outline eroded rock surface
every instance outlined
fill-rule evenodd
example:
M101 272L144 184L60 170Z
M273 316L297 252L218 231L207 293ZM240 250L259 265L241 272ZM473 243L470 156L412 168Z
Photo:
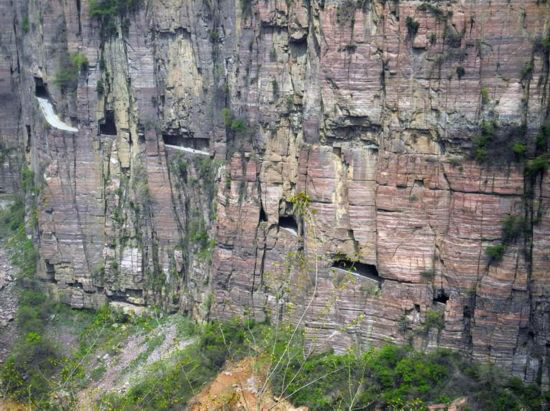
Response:
M14 105L1 105L2 138L17 142L41 189L35 200L38 218L39 274L54 295L75 307L94 307L109 301L137 306L160 305L169 310L186 311L199 318L253 315L259 319L303 321L311 340L342 351L351 344L372 345L409 341L419 348L450 347L481 360L496 363L528 381L549 382L550 249L549 182L547 172L524 173L527 162L514 156L511 145L524 143L528 159L544 154L549 147L534 143L548 117L550 4L534 0L466 1L228 1L170 0L144 1L141 7L103 23L90 16L89 1L0 1L0 6L17 24L2 33L0 69L10 81L0 86L17 99ZM508 243L500 261L487 259L485 249L503 242L502 221L510 216L521 218L525 226ZM80 130L71 134L48 126L33 96L47 94L61 120ZM59 71L71 64L76 53L87 58L87 67L79 67L68 84L59 81ZM290 200L301 191L309 195L313 220L295 212ZM212 153L212 160L188 150L171 150L167 145ZM476 161L473 152L485 149L485 161Z
M4 360L9 353L10 347L16 336L15 317L17 309L17 298L15 286L15 270L10 263L5 250L0 247L0 362Z

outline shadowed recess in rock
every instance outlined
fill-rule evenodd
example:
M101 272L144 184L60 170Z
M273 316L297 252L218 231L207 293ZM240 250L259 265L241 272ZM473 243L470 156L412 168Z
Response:
M204 138L184 137L180 135L168 134L163 134L162 137L165 145L183 147L192 149L197 150L202 150L206 151L209 147L209 138Z
M111 135L115 136L117 133L117 129L113 111L108 111L105 112L105 114L104 121L99 123L99 126L100 134L107 135Z
M355 262L344 258L336 260L332 263L332 268L343 270L380 282L384 281L380 276L376 267L376 266L359 262Z
M259 221L262 222L266 222L268 221L267 216L263 207L263 205L260 209L259 217Z
M449 297L445 291L446 290L440 289L435 292L433 300L434 303L437 302L441 303L446 304L449 299Z
M34 77L35 85L35 95L36 97L47 98L49 97L48 94L47 88L42 78L36 77Z
M290 232L297 237L298 233L298 225L294 217L292 216L279 216L279 226L280 228Z

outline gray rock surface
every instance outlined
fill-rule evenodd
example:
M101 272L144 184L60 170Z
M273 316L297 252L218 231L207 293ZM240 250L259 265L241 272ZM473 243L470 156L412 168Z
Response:
M17 309L17 298L15 286L15 270L11 265L4 249L2 249L0 243L0 362L4 360L9 352L12 343L15 339L16 335L15 316Z

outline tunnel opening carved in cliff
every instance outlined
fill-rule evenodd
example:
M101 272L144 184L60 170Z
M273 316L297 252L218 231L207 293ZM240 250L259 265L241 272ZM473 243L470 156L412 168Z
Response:
M341 270L349 272L356 275L374 280L379 283L383 283L383 279L381 278L375 265L368 264L346 258L338 258L333 261L332 266L333 269Z
M209 150L209 139L207 138L187 137L182 135L176 134L168 134L164 133L162 136L165 145L172 146L181 147L196 150Z
M446 293L444 289L439 289L435 291L433 299L433 303L439 303L446 304L449 299L449 295Z
M52 264L48 259L44 260L45 266L45 271L46 277L48 281L53 282L55 281L55 275L56 273L54 264Z
M294 216L290 215L282 215L284 216L279 216L279 228L287 231L296 236L298 236L299 231L299 227L297 222Z
M260 207L259 218L259 222L267 222L268 220L267 215L263 206L263 203Z
M99 130L100 134L105 135L117 136L117 130L114 112L110 110L106 110L105 112L103 121L99 122Z
M42 98L49 99L49 94L47 89L47 85L44 82L42 78L38 77L34 77L35 87L35 96L38 97Z

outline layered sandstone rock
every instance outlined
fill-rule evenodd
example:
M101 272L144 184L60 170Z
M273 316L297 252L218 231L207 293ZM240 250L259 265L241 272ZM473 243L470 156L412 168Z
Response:
M2 35L2 69L19 98L15 105L0 106L0 118L16 122L15 137L27 142L28 159L43 190L38 198L40 275L55 294L75 307L93 307L108 301L139 306L159 305L171 310L187 310L198 318L253 315L258 319L302 321L313 341L342 350L354 343L366 346L409 341L419 348L450 347L485 361L495 362L528 381L548 383L549 241L549 185L546 173L524 176L525 162L514 159L510 145L523 141L531 158L547 148L535 148L535 138L548 114L548 56L549 4L536 1L310 1L145 1L140 8L113 20L116 32L106 31L89 13L88 1L72 2L0 2L1 7L16 17L14 31ZM502 221L508 216L522 216L526 228L508 244L500 262L487 259L485 249L502 241ZM33 96L46 93L63 119L80 130L72 134L47 126ZM86 55L89 67L78 74L75 90L62 90L54 79L75 53ZM472 158L474 140L490 124L489 160L481 163ZM311 201L305 215L296 212L296 194L304 192ZM212 159L172 149L173 145L212 152ZM10 113L21 102L19 117Z

